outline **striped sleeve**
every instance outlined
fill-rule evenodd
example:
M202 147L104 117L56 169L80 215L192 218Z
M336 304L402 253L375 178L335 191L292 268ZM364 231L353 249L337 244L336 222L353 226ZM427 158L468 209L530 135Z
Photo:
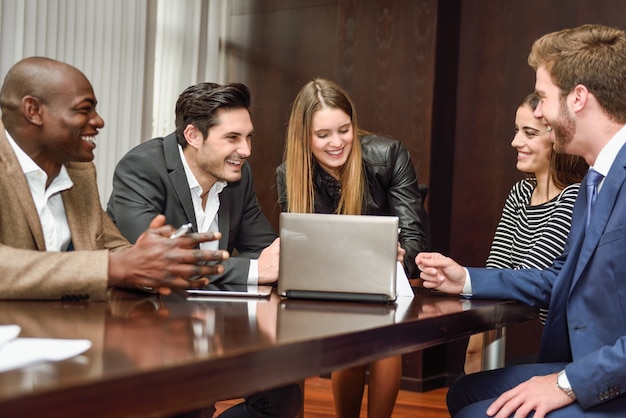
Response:
M518 228L520 217L524 216L525 209L532 195L533 185L525 179L513 185L507 198L498 224L495 232L491 247L489 256L486 262L486 268L513 268L512 259L512 255L514 251L515 232Z
M554 259L562 253L569 232L574 202L578 193L579 183L573 184L567 187L555 198L545 204L534 206L528 206L532 194L533 186L529 181L524 180L515 184L509 195L494 237L487 263L487 267L494 268L545 268L551 266Z

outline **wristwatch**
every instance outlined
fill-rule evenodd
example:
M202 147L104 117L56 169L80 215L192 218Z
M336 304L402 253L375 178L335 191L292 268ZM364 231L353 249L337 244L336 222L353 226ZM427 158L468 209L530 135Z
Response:
M566 394L572 401L576 401L576 396L572 389L568 379L565 373L565 370L561 370L558 374L557 377L557 381L556 386Z

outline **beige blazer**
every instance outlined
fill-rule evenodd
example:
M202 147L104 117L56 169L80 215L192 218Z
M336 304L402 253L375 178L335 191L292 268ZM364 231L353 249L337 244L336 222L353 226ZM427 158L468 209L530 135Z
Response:
M27 182L17 158L6 137L4 126L0 122L0 299L76 299L103 300L107 298L108 250L124 249L130 246L103 210L100 201L97 188L95 167L93 163L70 163L65 166L74 185L71 189L61 192L75 251L65 252L47 252L40 222Z

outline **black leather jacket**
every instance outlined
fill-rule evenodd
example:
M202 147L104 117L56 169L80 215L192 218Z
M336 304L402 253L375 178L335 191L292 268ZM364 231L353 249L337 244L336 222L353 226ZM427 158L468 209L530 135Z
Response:
M407 251L404 260L405 271L409 277L416 277L419 273L415 263L415 258L418 252L427 250L430 239L430 225L428 216L423 204L425 189L421 192L418 183L418 177L410 158L409 152L400 141L376 135L368 135L360 138L367 183L366 203L364 202L363 215L392 215L398 217L400 230L399 239L400 245ZM340 184L316 163L314 170L314 180L315 196L314 209L316 213L334 213L338 204L340 192ZM278 203L283 211L287 211L287 202L285 180L285 163L276 168L277 179Z

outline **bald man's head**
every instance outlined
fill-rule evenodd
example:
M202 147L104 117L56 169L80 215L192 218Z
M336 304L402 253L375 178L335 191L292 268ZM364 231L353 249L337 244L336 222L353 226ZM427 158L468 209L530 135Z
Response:
M31 57L18 62L9 71L0 90L0 104L2 111L2 121L9 135L22 150L53 179L57 176L63 164L70 162L88 162L93 160L96 146L95 138L105 123L96 110L97 102L91 83L82 72L72 66L52 59L40 57Z
M17 117L20 113L21 102L24 97L29 96L36 97L41 103L48 104L52 96L58 91L61 80L66 80L71 77L82 82L88 81L85 75L78 69L68 64L52 59L44 57L29 57L18 62L8 71L0 91L0 108L2 112L2 119L5 127L10 128L18 119Z

